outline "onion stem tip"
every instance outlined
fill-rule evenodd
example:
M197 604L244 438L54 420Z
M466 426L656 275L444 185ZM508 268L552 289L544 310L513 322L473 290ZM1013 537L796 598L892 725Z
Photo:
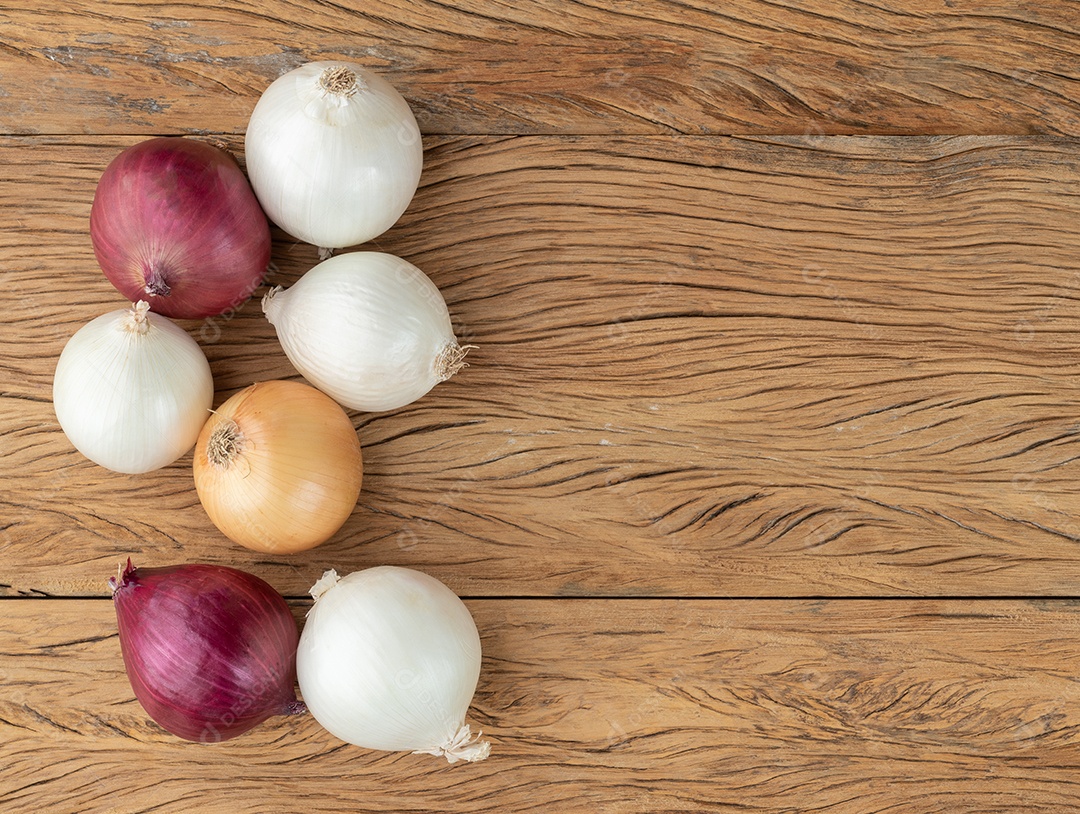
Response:
M140 299L137 303L133 304L127 320L124 326L128 331L140 334L146 334L150 327L150 322L147 316L150 306L148 302Z
M274 298L284 290L283 286L278 285L271 288L262 298L261 305L263 312L269 316L271 304L274 302Z
M335 569L328 569L322 576L310 589L310 594L314 600L318 601L321 597L324 594L339 582L339 577Z

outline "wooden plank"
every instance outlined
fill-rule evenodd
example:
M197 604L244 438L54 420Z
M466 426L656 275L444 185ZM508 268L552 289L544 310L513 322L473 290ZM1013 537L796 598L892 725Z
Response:
M229 543L208 521L192 489L189 458L144 477L111 474L80 458L57 427L50 403L52 370L65 341L82 323L123 303L96 268L86 230L96 176L129 138L0 140L0 363L1 543L6 594L103 595L117 562L132 553L145 565L202 560L246 566L300 597L330 562L345 571L385 562L427 568L464 595L670 595L689 596L1072 595L1080 575L1077 473L1076 359L1079 351L1080 156L1075 141L1038 138L880 138L704 139L527 137L430 140L423 186L404 220L375 245L414 260L446 294L460 336L480 346L467 370L414 405L387 414L355 414L365 452L365 487L358 509L339 535L319 549L290 557L259 556ZM256 302L230 317L188 325L211 358L220 400L255 380L295 376ZM315 262L315 250L278 237L273 282L289 283Z
M1080 97L1076 69L1080 45L1075 4L1067 0L1022 4L965 0L872 3L756 0L719 4L671 0L604 0L588 3L549 0L520 2L360 0L333 2L185 3L77 0L0 10L0 129L7 133L85 133L242 132L258 94L278 75L308 60L349 58L383 71L411 102L426 133L707 133L1080 134Z
M130 692L122 666L111 605L107 600L5 600L0 626L5 646L0 714L0 802L6 812L79 811L85 814L135 812L385 811L506 812L547 811L658 812L695 811L824 812L844 814L906 810L916 798L921 812L1057 812L1074 810L1080 802L1080 712L1076 640L1080 606L1071 602L487 600L469 602L482 634L486 660L470 717L493 741L492 756L482 764L449 766L433 757L376 753L342 745L310 719L274 719L243 737L212 747L178 741L150 723Z

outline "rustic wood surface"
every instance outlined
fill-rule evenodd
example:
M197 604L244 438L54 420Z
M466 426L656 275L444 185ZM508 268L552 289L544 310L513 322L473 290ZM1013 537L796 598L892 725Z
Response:
M1080 809L1078 685L1080 394L1080 5L1074 2L777 2L376 2L74 2L0 8L0 672L0 810L5 812L828 812L1065 812ZM119 150L153 134L187 134L225 143L242 160L242 130L261 90L281 72L309 60L346 56L383 72L409 99L426 138L423 184L402 222L371 245L419 264L444 291L460 338L477 345L469 368L412 406L385 414L352 413L364 448L365 486L355 515L329 544L293 557L260 556L230 543L210 524L193 491L189 457L148 476L110 474L78 456L59 429L51 405L51 375L63 344L85 321L125 303L98 271L86 228L97 177ZM483 637L485 664L471 718L493 738L491 759L450 768L431 757L371 753L341 745L309 719L278 719L216 748L181 743L150 723L126 684L105 581L127 555L148 566L190 561L228 564L264 576L303 613L305 592L322 572L396 563L433 573L466 598ZM222 317L184 324L211 359L219 402L255 380L296 377L255 300ZM270 282L289 285L316 262L315 249L276 233Z
M417 262L445 292L460 335L478 346L469 368L406 410L356 417L365 453L365 488L358 510L332 542L303 555L258 557L251 567L290 595L302 596L327 564L347 570L385 562L426 568L466 595L1010 595L1075 592L1080 576L1075 478L1080 452L1076 390L1080 283L1080 155L1077 141L1024 138L636 138L446 138L429 140L424 186L406 218L376 245ZM6 507L8 553L21 567L3 579L7 592L103 596L117 560L135 552L146 560L246 561L244 552L213 528L193 493L190 457L146 477L112 474L82 458L59 431L49 402L53 365L68 337L92 317L124 304L95 264L85 226L99 170L133 138L31 138L0 142L0 241L15 261L4 286L4 412L10 462L0 500ZM233 317L189 325L211 358L221 400L253 381L295 376L256 300ZM314 249L280 239L271 282L290 283L315 261Z
M431 756L377 753L343 745L307 718L275 718L243 737L214 747L177 741L148 722L126 683L110 603L96 600L7 600L0 633L10 649L1 668L8 691L0 701L0 800L10 814L65 810L97 814L217 812L551 812L822 811L838 814L877 812L1064 812L1074 810L1078 792L1080 708L1078 633L1080 606L1071 602L863 601L558 600L472 600L486 656L470 719L492 740L492 756L482 764L448 766ZM42 808L42 800L63 800L65 808ZM42 605L49 606L49 625L42 625Z
M351 0L292 2L162 3L75 0L0 10L0 132L17 133L243 132L255 98L279 74L312 59L352 59L382 70L412 103L424 132L445 134L538 133L960 133L979 134L1080 133L1079 60L1080 30L1075 0L1049 0L1019 4L1005 0L887 0L883 3L755 0L711 4L681 0L524 0L512 3L487 0Z

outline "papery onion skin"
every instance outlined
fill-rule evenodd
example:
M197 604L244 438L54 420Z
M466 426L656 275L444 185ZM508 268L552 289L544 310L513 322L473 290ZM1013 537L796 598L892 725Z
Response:
M381 566L356 572L339 579L335 571L327 571L311 590L316 603L308 614L297 654L298 683L310 712L323 727L341 740L369 749L418 752L443 756L450 762L484 760L490 753L490 744L472 735L464 719L476 689L481 667L481 643L473 618L464 603L447 587L429 574L394 566Z
M394 255L378 252L350 252L330 258L308 271L290 289L275 288L263 298L263 309L291 363L310 382L348 408L369 411L393 410L416 400L463 368L466 349L458 344L445 302L436 285L417 267Z
M203 505L214 524L232 540L248 548L267 553L293 553L311 548L331 538L351 515L362 487L362 458L360 441L349 417L334 400L309 385L291 381L270 381L255 384L231 397L214 412L201 431L194 454L193 467L196 488Z
M307 708L295 698L295 653L299 637L296 622L283 598L266 582L246 572L221 566L194 564L154 568L135 568L129 559L124 572L110 580L126 672L137 699L153 720L176 737L211 744L241 735L276 714L301 714Z
M170 464L192 448L212 406L214 387L210 366L195 339L165 317L148 313L145 300L130 308L114 311L92 320L67 341L54 373L53 404L57 419L71 443L88 459L110 470L128 474L142 474Z
M230 154L207 143L176 137L162 137L143 141L125 150L112 161L99 180L91 212L90 231L95 254L104 274L127 299L148 301L153 311L173 318L194 319L217 315L246 301L262 282L270 260L270 227L244 174Z
M343 248L368 241L390 228L407 208L419 183L423 159L421 134L408 104L386 80L358 64L339 60L307 63L279 77L262 94L251 115L245 135L245 160L255 193L270 219L293 237L326 249Z

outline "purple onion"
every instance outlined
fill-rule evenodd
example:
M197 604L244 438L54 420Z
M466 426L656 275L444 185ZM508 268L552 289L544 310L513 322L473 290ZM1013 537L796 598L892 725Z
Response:
M172 318L191 319L217 315L246 301L261 283L270 260L271 239L268 222L243 172L229 153L210 144L177 137L160 137L144 141L123 151L110 163L99 181L91 212L90 233L96 257L107 278L130 301L146 300L153 311Z
M135 695L151 718L170 733L190 741L217 742L238 736L276 714L302 714L307 708L295 697L295 659L299 636L296 623L284 599L267 582L245 572L227 567L197 564L145 569L133 567L129 558L125 571L109 580L118 621L120 643L126 671Z

